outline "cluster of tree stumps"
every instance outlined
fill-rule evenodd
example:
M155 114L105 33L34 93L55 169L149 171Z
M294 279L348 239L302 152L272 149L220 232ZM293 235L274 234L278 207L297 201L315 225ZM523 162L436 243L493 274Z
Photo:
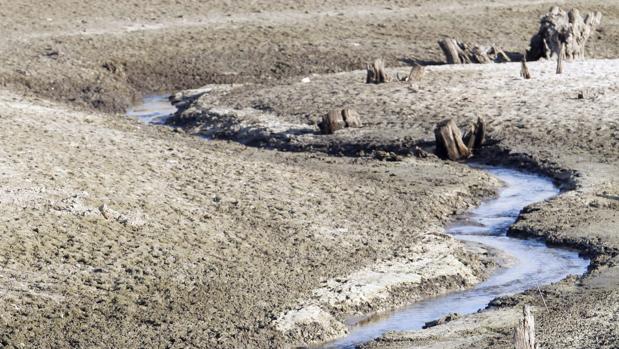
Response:
M565 11L555 6L548 13L541 17L539 30L531 37L529 49L522 55L520 75L524 79L532 79L531 74L526 61L557 58L556 74L563 74L565 60L581 59L585 58L585 47L592 34L601 23L601 12L589 13L583 17L577 9ZM436 143L436 155L442 158L456 161L470 158L476 150L482 146L486 135L486 127L483 119L479 117L476 123L471 123L462 132L452 117L438 123L434 131ZM448 64L491 63L512 62L512 57L502 50L493 45L486 47L480 45L466 43L450 37L439 40L439 45L443 52ZM366 67L366 84L380 84L392 82L407 82L412 85L422 79L425 67L414 63L408 76L400 77L397 73L394 79L387 73L383 59L377 59ZM362 127L359 114L349 109L331 111L324 116L318 126L322 134L332 134L340 129Z
M562 56L569 60L585 58L585 49L587 42L592 34L601 23L602 16L601 12L589 13L583 17L577 9L573 9L565 11L554 5L547 14L541 17L539 31L530 39L530 46L527 52L527 60L531 60L558 58Z
M539 31L532 36L528 49L523 56L523 60L534 61L544 58L545 59L572 60L585 58L585 47L590 37L601 23L602 17L601 12L590 12L583 17L577 9L566 11L554 5L548 13L541 17ZM447 37L437 42L444 53L447 64L463 64L476 63L478 64L511 62L511 58L507 53L493 45L487 47L477 44L466 43L454 38ZM560 74L563 67L561 61L557 69Z

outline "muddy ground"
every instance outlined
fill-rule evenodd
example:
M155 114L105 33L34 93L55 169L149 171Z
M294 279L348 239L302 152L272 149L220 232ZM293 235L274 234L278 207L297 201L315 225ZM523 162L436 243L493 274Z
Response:
M486 162L499 161L547 172L573 191L527 210L511 233L543 236L552 242L577 247L594 257L595 270L585 278L543 288L549 309L537 313L543 347L614 347L617 343L617 226L617 62L599 60L568 65L564 76L554 76L550 65L532 65L533 81L518 80L516 65L429 68L423 83L410 89L406 84L361 85L362 73L349 72L382 55L390 66L405 66L413 60L432 65L443 61L435 41L445 34L480 43L494 43L508 51L522 53L549 1L354 1L252 2L233 4L223 1L121 1L107 2L62 0L48 6L29 0L0 6L0 84L0 135L0 204L3 215L0 261L0 343L7 347L278 347L314 341L343 333L341 322L347 315L384 309L428 295L469 286L484 278L495 266L495 252L461 244L444 235L441 227L455 214L491 195L499 184L482 173L434 158L404 157L402 162L382 162L370 157L335 157L327 154L363 155L381 148L403 154L414 145L429 148L433 124L442 116L458 116L462 122L482 115L489 121L492 144L477 155ZM178 130L146 126L107 111L122 111L142 94L234 82L243 85L237 89L207 94L192 106L199 117L216 106L234 120L239 110L249 112L250 125L267 143L252 143L228 134L234 142L199 139ZM487 347L509 347L511 329L522 302L543 306L533 292L495 302L500 309L480 315L507 314L489 330L472 325L471 317L462 318L465 333ZM591 38L589 57L617 58L619 7L607 1L574 2L580 9L604 12L603 27ZM366 127L324 138L315 135L317 117L328 108L352 105L361 113ZM368 271L386 274L383 285L393 291L337 301L331 309L316 302L317 289L328 299L346 284L360 281ZM282 129L285 140L290 124L311 130L290 137L295 148L270 144L274 132L262 132L265 125ZM391 335L374 345L415 346L418 334ZM189 134L207 132L200 117L182 122ZM294 153L238 145L237 141L298 151ZM440 267L427 275L412 260ZM450 339L445 335L423 339L430 346ZM587 99L575 98L585 88ZM309 75L310 84L299 82Z
M220 0L198 1L117 1L102 3L91 1L62 0L43 5L34 1L9 2L0 8L0 29L3 34L0 43L0 86L108 111L123 111L133 99L146 92L169 91L198 87L211 83L248 82L276 82L279 78L316 73L329 73L359 69L379 56L385 58L388 66L407 65L414 61L430 64L442 64L443 58L436 41L446 35L486 45L495 44L509 52L524 52L531 35L537 28L537 19L557 2L500 0L489 2L476 0L454 1L397 1L379 0L357 1L298 1L293 5L285 1L228 2ZM619 9L611 1L569 1L583 11L598 10L604 13L604 25L593 36L588 49L590 57L603 58L618 57L619 49L615 43L619 41Z
M617 344L619 331L613 322L598 321L593 327L567 306L582 298L574 308L608 309L603 318L613 318L616 313L616 261L619 244L617 237L619 200L617 193L619 185L619 120L616 115L616 99L619 94L618 60L589 60L569 63L564 74L556 75L554 62L533 62L529 64L533 80L519 78L520 64L426 67L424 78L411 86L407 83L394 82L382 85L368 85L363 82L364 71L327 75L313 76L309 83L293 79L279 86L241 86L223 89L211 88L185 110L174 116L169 122L182 125L189 132L212 137L217 136L291 150L311 149L334 153L378 154L391 151L404 155L416 146L431 148L434 124L446 117L456 117L463 127L480 117L486 120L488 143L477 155L478 161L514 166L546 173L557 180L567 192L556 199L528 207L509 233L518 236L539 236L554 244L578 248L594 258L592 275L581 281L583 285L596 284L595 291L586 286L570 288L565 285L559 293L554 286L545 291L561 299L552 301L557 313L544 313L540 330L553 334L548 337L539 336L546 347L564 347L569 344L588 347L611 347ZM330 136L321 136L316 125L323 109L352 108L358 111L364 124L362 128L341 130ZM510 346L509 331L499 325L502 341L489 340L487 347ZM397 347L405 346L408 341L391 334L386 341L394 341ZM539 302L534 293L532 297L506 302L512 306L521 302ZM570 331L565 340L559 341L554 338L560 330ZM392 69L388 73L404 75L407 69ZM419 345L418 334L414 334L408 344ZM469 343L467 339L462 344L480 345L480 338ZM513 307L511 326L519 315Z

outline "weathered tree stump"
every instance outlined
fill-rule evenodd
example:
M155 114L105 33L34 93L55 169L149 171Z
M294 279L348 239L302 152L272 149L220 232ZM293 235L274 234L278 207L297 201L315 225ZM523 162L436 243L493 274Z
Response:
M531 75L528 68L527 63L526 56L526 52L522 59L521 67L520 76L525 79L531 79Z
M514 335L514 341L515 349L535 349L535 331L534 318L531 312L530 306L525 305L523 309L523 319L519 321L519 323L515 330Z
M321 123L317 124L323 134L332 134L336 131L344 128L346 125L341 111L331 111L324 116Z
M362 125L359 114L354 110L350 109L346 109L342 110L342 116L344 120L346 127L351 128L358 128L362 126Z
M381 59L376 59L371 65L367 65L367 72L366 83L372 83L376 84L388 82L391 80L385 71L384 61Z
M571 60L585 58L585 47L588 40L597 27L601 24L602 14L599 12L589 13L583 18L577 9L573 9L567 12L554 5L549 12L540 19L540 27L537 33L530 39L530 48L528 54L528 60L537 60L541 58L551 59L560 55L562 49L562 45L565 44L564 54L566 59Z
M471 152L467 146L463 142L462 135L453 118L450 118L442 121L437 124L434 131L436 142L436 152L439 157L443 158L447 158L453 161L469 158L471 156Z
M496 63L507 62L511 61L507 54L503 51L493 46L489 48L485 48L479 45L473 45L464 43L456 39L450 38L445 38L438 42L446 58L447 64L461 64L478 63L482 64L495 62Z
M485 137L485 123L483 119L479 117L476 123L471 123L467 128L466 132L464 133L463 140L464 143L470 151L480 148L484 141Z
M450 38L446 38L439 41L439 45L443 52L446 58L446 62L449 64L458 64L471 63L469 56L465 52L466 48L464 43L458 42L457 40Z
M345 109L341 110L335 110L331 111L324 116L323 116L322 120L318 125L320 129L322 134L332 134L336 131L347 127L350 128L357 128L362 126L359 114L355 111L351 109Z

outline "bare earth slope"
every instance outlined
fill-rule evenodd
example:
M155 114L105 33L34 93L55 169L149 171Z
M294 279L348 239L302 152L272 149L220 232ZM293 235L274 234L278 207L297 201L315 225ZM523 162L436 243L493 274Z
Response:
M538 19L555 1L521 1L503 0L490 2L477 0L453 1L389 1L381 0L359 1L325 1L307 0L295 2L277 1L232 2L220 0L196 1L92 1L60 0L51 5L33 1L8 2L0 7L0 61L0 84L16 89L106 110L122 111L137 96L143 93L197 87L210 83L269 81L283 77L360 69L378 57L384 57L389 66L403 65L415 60L438 64L444 60L436 41L443 36L452 36L486 45L495 44L509 51L522 53L527 47L529 38L538 27ZM616 3L602 0L569 2L583 11L598 10L604 12L603 27L591 37L589 56L601 58L618 57L619 49L615 43L619 40L619 10Z
M1 137L0 164L0 206L2 213L0 253L2 325L0 336L5 345L26 344L30 347L64 347L109 345L120 348L180 344L204 347L230 347L280 345L285 339L271 324L283 312L331 278L345 279L347 274L367 266L412 258L439 265L445 257L453 258L438 275L423 275L426 281L391 284L407 286L410 292L341 309L343 313L374 310L424 295L475 284L493 263L478 256L479 249L466 248L441 233L440 226L451 213L465 209L493 191L494 182L474 171L437 162L413 160L396 164L362 160L328 159L318 155L289 154L255 150L220 142L209 142L167 130L142 126L123 118L77 111L60 105L3 92L0 96ZM323 338L328 331L317 330L308 341ZM419 271L409 266L411 275Z

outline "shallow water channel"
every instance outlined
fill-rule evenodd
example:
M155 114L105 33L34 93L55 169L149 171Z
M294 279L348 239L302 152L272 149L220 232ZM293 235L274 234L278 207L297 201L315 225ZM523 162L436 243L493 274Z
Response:
M127 115L149 124L164 124L168 117L176 112L176 108L171 104L167 95L154 95L145 97L141 103L132 107L127 110Z
M438 319L450 313L470 314L486 307L490 301L497 297L510 295L558 281L569 275L580 275L586 272L590 260L580 257L576 251L560 248L549 247L542 241L531 239L526 240L507 237L506 233L510 225L514 223L520 211L526 206L558 195L559 190L548 178L511 169L475 166L503 180L505 184L496 198L487 201L456 220L448 227L448 232L460 240L481 243L504 252L512 257L513 263L497 271L487 280L468 290L455 292L421 301L395 311L373 316L350 324L349 333L346 337L324 344L321 348L354 348L358 345L372 340L389 331L400 331L421 329L426 322ZM176 111L165 96L152 96L144 99L143 103L128 110L127 114L146 123L163 124L166 118Z
M566 249L549 247L542 241L530 239L526 240L507 237L506 233L510 225L514 223L520 211L527 205L556 196L559 192L558 188L547 178L510 169L487 167L478 167L502 180L506 184L496 198L485 202L458 219L449 227L448 232L461 240L481 243L503 251L513 257L513 264L498 270L490 278L471 289L428 299L392 312L368 318L351 325L348 336L321 346L325 348L353 348L359 344L370 341L389 331L400 331L421 329L426 322L438 319L450 313L469 314L485 308L490 301L497 297L514 294L558 281L571 274L580 275L586 272L590 260L580 258L576 251Z

